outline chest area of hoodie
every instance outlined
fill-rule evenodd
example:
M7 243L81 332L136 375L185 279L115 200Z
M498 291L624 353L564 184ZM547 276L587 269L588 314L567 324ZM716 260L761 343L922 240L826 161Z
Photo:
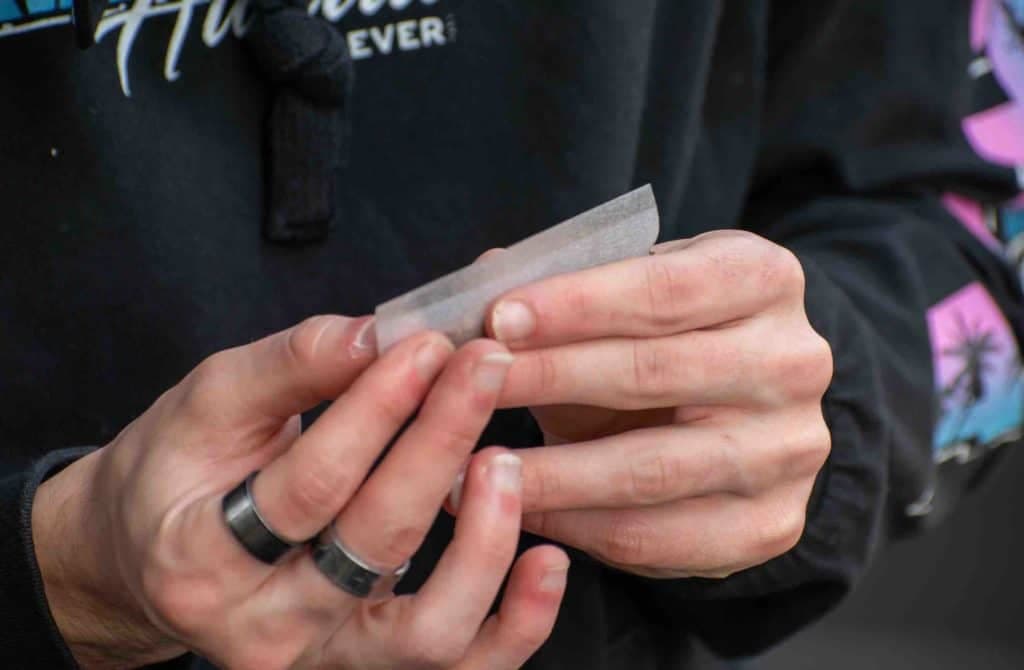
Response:
M345 150L341 194L352 217L368 210L390 222L404 202L402 221L415 242L440 230L452 230L469 245L506 243L628 189L634 180L636 157L647 114L659 2L472 2L468 0L309 0L309 12L341 34L355 63L355 86L347 109L353 135ZM243 47L250 11L246 3L229 0L130 0L112 3L97 32L98 45L83 53L72 46L68 0L28 0L26 16L14 0L0 0L0 86L17 94L0 99L0 122L19 136L0 139L3 160L26 167L40 179L61 181L60 164L72 165L78 190L119 200L117 174L125 167L137 174L141 165L183 188L175 196L216 197L210 190L225 180L238 191L237 178L187 185L189 175L210 163L237 174L262 159L262 126L272 85L263 80ZM688 88L686 73L694 67L681 57L677 85ZM186 170L169 180L162 170Z
M613 148L632 144L642 118L656 2L625 3L613 2L471 2L467 0L309 0L309 12L340 32L355 63L356 82L351 105L355 134L371 139L375 152L393 158L390 171L414 170L419 156L435 165L461 158L467 170L487 169L478 158L481 144L514 160L529 157L545 159L552 176L573 167L558 162L611 160ZM170 115L221 116L230 121L263 112L252 89L263 83L241 45L252 12L247 2L234 0L113 0L97 31L98 45L83 53L72 47L69 0L27 0L27 16L14 0L0 0L0 85L18 93L0 104L4 116L19 120L9 106L30 110L59 108L62 114L90 115L107 124L147 123L155 131Z
M471 2L467 0L311 0L310 12L334 27L345 40L355 64L355 84L347 111L351 131L338 181L338 227L318 251L291 253L266 248L258 235L266 197L263 172L265 120L273 85L262 79L243 46L248 14L244 3L136 0L112 5L98 28L98 45L82 53L73 48L66 0L28 0L29 15L0 0L0 87L15 94L0 97L0 198L12 205L0 258L9 270L45 271L54 291L85 292L95 281L82 282L92 267L129 268L139 280L126 283L177 296L195 286L289 286L337 286L355 282L358 294L345 295L345 307L363 308L470 261L484 249L508 244L634 187L637 155L649 116L655 40L665 40L657 2ZM681 89L694 86L686 77L695 66L682 56L676 69ZM692 111L679 108L680 125ZM672 60L661 52L657 68ZM123 291L122 281L104 291Z

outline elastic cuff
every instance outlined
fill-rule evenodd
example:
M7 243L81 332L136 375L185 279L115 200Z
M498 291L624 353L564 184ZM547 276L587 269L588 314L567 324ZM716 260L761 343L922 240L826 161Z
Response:
M9 634L0 645L0 667L32 667L75 670L79 667L53 619L36 556L31 525L33 505L38 488L42 483L79 459L95 451L95 447L78 447L48 453L26 470L0 482L0 531L19 540L10 550L0 549L0 593L4 599L0 606L0 624ZM154 670L186 670L196 666L196 657L187 655L148 667Z
M76 448L51 452L26 469L0 479L0 531L5 539L0 548L0 625L5 634L0 649L0 667L78 668L77 664L61 636L50 611L34 550L31 522L33 501L39 485L46 479L89 452L92 448Z

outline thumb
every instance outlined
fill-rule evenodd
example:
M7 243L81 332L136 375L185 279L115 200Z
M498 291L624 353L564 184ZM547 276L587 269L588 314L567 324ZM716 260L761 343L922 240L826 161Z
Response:
M288 329L252 343L215 354L198 366L187 381L191 398L205 412L214 413L222 420L244 420L273 419L282 421L314 407L322 401L334 399L343 392L376 357L376 345L372 318L351 318L339 316L316 316Z

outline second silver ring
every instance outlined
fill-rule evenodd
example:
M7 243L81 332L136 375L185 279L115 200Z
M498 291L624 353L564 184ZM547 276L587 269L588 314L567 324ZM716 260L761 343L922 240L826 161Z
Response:
M359 557L340 540L332 525L323 531L314 543L312 550L312 559L322 574L326 577L337 587L358 598L378 598L390 595L398 583L409 569L409 561L395 570L383 570L373 567Z

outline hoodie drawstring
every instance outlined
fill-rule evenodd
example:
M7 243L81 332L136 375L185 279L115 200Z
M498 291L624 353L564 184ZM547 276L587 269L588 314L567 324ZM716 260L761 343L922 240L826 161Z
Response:
M268 199L263 226L264 238L275 243L305 243L323 241L336 215L335 184L338 170L347 154L350 129L349 104L354 78L353 65L344 39L331 24L309 13L303 0L254 0L252 20L245 39L251 55L273 87L270 112L266 122L264 160Z

